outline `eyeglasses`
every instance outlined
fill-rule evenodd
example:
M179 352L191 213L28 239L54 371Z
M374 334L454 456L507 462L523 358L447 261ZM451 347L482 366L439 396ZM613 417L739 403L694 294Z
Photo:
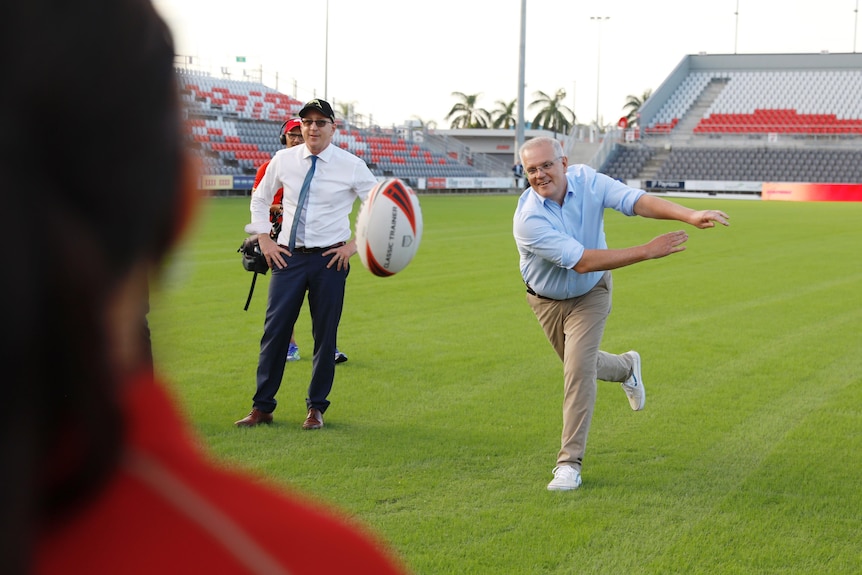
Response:
M530 167L525 170L529 176L533 176L537 175L539 171L546 173L550 170L556 162L563 157L558 157L553 160L545 162L537 167Z
M306 127L311 127L313 123L319 128L324 128L327 124L332 123L330 120L319 119L315 120L309 119L302 119L301 121L302 125Z
M301 133L294 133L290 132L286 134L288 138L297 139L302 139L303 137Z

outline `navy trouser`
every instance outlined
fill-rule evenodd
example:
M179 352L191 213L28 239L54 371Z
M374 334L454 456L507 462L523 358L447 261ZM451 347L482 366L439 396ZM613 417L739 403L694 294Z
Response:
M332 254L323 257L320 253L302 253L296 250L291 257L285 257L287 264L285 268L271 270L271 276L264 330L261 342L257 376L257 390L253 399L253 406L263 412L270 413L275 410L277 403L275 396L281 384L291 335L307 290L311 316L314 347L311 380L308 387L306 402L307 408L315 408L324 413L330 403L327 399L334 381L337 332L343 306L346 281L350 268L336 271L336 266L326 267L332 258Z

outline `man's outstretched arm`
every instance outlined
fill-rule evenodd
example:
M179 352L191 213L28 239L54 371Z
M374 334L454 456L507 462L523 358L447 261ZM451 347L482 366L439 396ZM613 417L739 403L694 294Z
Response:
M729 227L729 215L719 210L703 210L697 211L661 198L645 194L635 203L634 212L640 216L654 219L675 220L687 223L701 229L714 227L716 222Z

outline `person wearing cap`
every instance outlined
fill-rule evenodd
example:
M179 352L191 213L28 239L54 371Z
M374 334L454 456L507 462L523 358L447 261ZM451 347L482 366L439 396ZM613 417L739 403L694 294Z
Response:
M282 124L279 140L282 144L289 148L303 143L300 127L301 123L299 118L291 118ZM273 228L269 235L276 238L282 224L282 201L283 189L281 188L277 191L270 208L270 218ZM286 361L296 361L300 359L299 349L295 339L295 333L292 332ZM263 178L270 161L267 160L258 168L252 190L252 195Z
M377 180L363 160L331 143L336 130L335 115L330 104L324 100L312 99L299 110L304 145L283 149L276 153L251 197L251 223L246 226L246 232L260 234L260 249L272 270L264 329L260 348L255 391L251 413L234 424L243 428L272 422L286 359L291 334L307 291L315 341L312 372L306 399L306 418L302 425L305 430L320 429L324 424L323 416L330 404L328 397L334 381L336 337L342 311L350 258L358 251L351 233L349 217L357 197L364 203ZM269 208L279 188L283 188L283 225L275 240L269 236L272 226L269 216Z
M282 124L279 140L285 147L289 148L304 143L301 131L301 118L291 118ZM272 239L276 239L283 223L283 188L279 188L270 207L270 218L272 229L269 235ZM288 362L301 360L298 344L295 338L295 330L291 334L290 342L286 358ZM271 160L267 160L258 168L252 190L252 195L260 183ZM345 354L339 351L336 346L335 357L335 363L342 363L349 359Z
M304 143L303 137L301 131L301 122L300 118L291 118L283 124L282 132L279 137L279 141L288 148ZM280 226L282 219L282 206L283 188L280 188L276 193L270 208L271 218L272 223L275 224L276 220ZM258 168L252 193L259 184L271 160L268 160ZM277 231L274 226L273 231Z

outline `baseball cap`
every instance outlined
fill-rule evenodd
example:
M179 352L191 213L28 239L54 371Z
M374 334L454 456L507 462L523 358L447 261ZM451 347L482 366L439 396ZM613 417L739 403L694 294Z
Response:
M296 118L290 118L285 124L284 128L283 133L288 133L295 128L301 127L301 123L300 119Z
M317 111L334 121L335 119L335 115L330 104L324 100L318 99L313 99L306 103L298 113L299 117L303 118L309 112L313 110Z

